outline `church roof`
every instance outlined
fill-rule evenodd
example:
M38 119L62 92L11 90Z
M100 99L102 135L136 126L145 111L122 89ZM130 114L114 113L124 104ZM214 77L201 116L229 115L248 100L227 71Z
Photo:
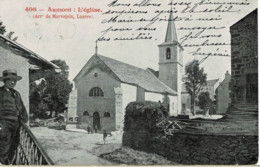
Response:
M92 58L101 60L116 76L122 83L126 83L132 85L138 86L144 89L148 92L151 92L165 94L177 95L177 92L173 90L165 84L158 79L151 71L142 69L116 60L111 58L95 54L97 55L92 56L92 57L89 61L93 60L94 59ZM79 74L84 71L85 70L81 70L80 73L75 77L74 81L78 80L81 76L84 76L84 74ZM87 64L91 64L92 63L88 62L87 63L83 68L87 68Z
M178 45L183 51L183 48L179 42L178 41L177 35L176 28L174 21L173 13L171 12L169 16L167 28L165 39L165 41L157 46L173 45Z
M159 76L159 71L155 71L155 70L151 68L150 68L145 69L148 70L152 73L158 78Z
M176 92L162 82L152 74L149 70L145 70L128 64L118 61L114 59L99 55L96 56L101 59L113 72L120 80L122 82L142 87L144 89L149 92L153 92L166 94L177 95L177 92Z
M176 29L173 16L172 12L171 11L169 18L167 29L165 40L165 42L169 42L178 41L176 30Z

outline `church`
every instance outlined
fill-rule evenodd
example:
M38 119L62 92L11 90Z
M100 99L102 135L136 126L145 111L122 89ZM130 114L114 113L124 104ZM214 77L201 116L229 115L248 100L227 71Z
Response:
M159 72L149 68L147 69L143 69L95 53L84 66L74 79L75 85L75 89L77 93L77 105L76 114L78 117L77 127L83 129L87 129L87 127L110 131L116 130L123 126L125 107L126 109L127 104L133 101L151 101L162 102L169 110L170 116L176 116L181 113L181 95L182 87L183 65L183 49L177 39L176 28L173 19L173 14L170 13L166 34L165 40L162 44L158 45L159 49Z

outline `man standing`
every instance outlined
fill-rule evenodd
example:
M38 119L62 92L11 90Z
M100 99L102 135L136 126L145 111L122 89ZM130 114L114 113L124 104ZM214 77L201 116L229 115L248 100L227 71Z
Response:
M25 108L19 92L14 89L16 85L17 81L21 80L23 78L17 75L17 71L12 69L13 70L7 70L3 71L3 75L4 76L0 77L0 81L4 82L4 86L0 87L0 163L7 165L12 163L15 159L15 155L17 148L19 144L19 125L20 121L22 121L26 123L28 120L28 115Z
M107 133L106 130L103 130L103 139L105 145L106 143L105 141L107 137Z
M97 133L98 127L97 125L94 126L95 132L96 133Z

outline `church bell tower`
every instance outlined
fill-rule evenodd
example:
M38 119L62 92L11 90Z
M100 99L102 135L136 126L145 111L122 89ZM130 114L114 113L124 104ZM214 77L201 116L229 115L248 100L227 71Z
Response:
M178 113L180 112L181 108L181 93L182 85L183 65L183 54L182 56L183 49L181 45L179 44L177 36L176 29L172 12L171 12L169 17L165 40L162 44L158 45L159 49L159 79L168 86L172 89L178 93Z

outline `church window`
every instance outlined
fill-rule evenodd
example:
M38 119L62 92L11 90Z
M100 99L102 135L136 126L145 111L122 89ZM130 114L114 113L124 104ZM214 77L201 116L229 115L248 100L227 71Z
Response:
M84 111L83 116L90 116L88 112L89 111Z
M166 59L171 59L171 50L172 49L168 48L166 50Z
M104 117L111 117L109 112L105 112L104 115Z
M95 87L91 89L89 93L89 96L94 97L104 97L104 93L103 93L102 89L99 88L99 87Z

